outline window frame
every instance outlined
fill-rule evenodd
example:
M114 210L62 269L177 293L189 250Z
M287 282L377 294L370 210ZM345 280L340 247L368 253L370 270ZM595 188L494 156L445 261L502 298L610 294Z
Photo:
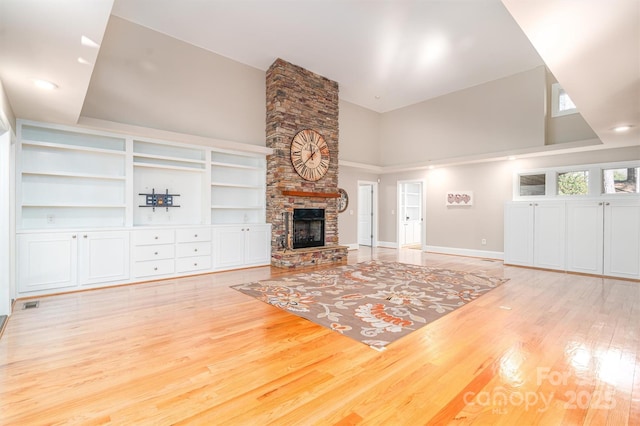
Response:
M633 161L572 165L570 166L514 170L512 180L512 201L554 200L583 199L618 199L628 197L640 197L640 193L604 193L603 172L608 169L636 168L640 167L640 160ZM587 194L575 195L558 195L558 178L559 174L569 172L582 172L587 170L589 174ZM545 174L545 195L520 195L520 175Z
M560 117L564 116L578 113L577 107L568 109L560 110L560 95L562 92L566 93L566 92L559 83L553 83L551 87L551 108L552 118Z

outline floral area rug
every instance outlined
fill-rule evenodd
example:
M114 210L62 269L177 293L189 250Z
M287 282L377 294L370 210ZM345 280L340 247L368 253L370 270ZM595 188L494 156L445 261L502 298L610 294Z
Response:
M508 280L478 274L392 262L370 261L351 265L296 274L276 279L266 280L233 286L236 290L355 339L381 351L390 343L457 309L502 284Z

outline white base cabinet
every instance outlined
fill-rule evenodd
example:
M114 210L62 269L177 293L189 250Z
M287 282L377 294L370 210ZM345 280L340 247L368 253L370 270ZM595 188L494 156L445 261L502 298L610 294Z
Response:
M249 224L243 225L218 226L214 227L214 269L221 270L243 267L270 264L270 244L271 226L268 224Z
M603 271L605 275L636 279L640 279L640 200L621 200L604 203L604 242Z
M565 202L550 202L508 202L505 207L505 244L504 260L506 264L541 267L540 268L563 270L565 266Z
M107 232L87 232L83 233L73 232L21 234L17 236L17 292L21 295L27 295L36 292L40 294L54 290L68 290L82 286L129 280L129 233L125 231L109 231Z
M132 260L133 264L134 278L142 278L167 275L173 274L175 270L175 233L174 229L161 229L149 229L132 231L132 235L133 255Z
M603 233L604 205L603 201L577 201L568 203L567 208L567 270L577 272L591 274L603 274L603 245L604 237Z
M65 291L189 275L244 267L269 265L271 261L271 226L267 224L249 224L245 225L227 225L138 228L129 230L56 232L44 233L29 232L17 235L17 259L16 294L21 297L48 294Z
M636 279L640 279L640 200L636 199L580 200L537 202L508 202L505 207L505 244L504 260L505 264L529 266L606 276Z
M127 280L129 276L129 232L123 231L115 231L113 232L91 232L79 233L77 238L79 247L78 254L78 279L80 285L88 285Z
M77 285L77 233L49 233L47 234L28 234L18 235L16 240L17 252L16 256L17 264L16 276L17 284L17 293L22 294L27 294L31 292L61 289L67 289Z

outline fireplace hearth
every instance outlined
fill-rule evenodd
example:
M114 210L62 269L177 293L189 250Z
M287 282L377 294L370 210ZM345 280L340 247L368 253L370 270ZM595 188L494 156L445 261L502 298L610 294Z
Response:
M301 208L293 210L293 233L292 237L293 243L293 249L324 246L325 242L325 210L318 208Z

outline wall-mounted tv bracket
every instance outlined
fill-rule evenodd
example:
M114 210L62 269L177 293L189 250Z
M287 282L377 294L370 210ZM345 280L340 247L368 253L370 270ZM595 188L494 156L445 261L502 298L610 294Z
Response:
M155 207L165 207L167 212L169 209L169 207L180 207L179 205L175 205L173 197L177 197L181 194L169 194L168 190L167 188L164 194L160 193L155 193L155 189L152 189L152 193L140 193L138 194L145 197L145 205L139 205L139 207L151 207L155 213Z

